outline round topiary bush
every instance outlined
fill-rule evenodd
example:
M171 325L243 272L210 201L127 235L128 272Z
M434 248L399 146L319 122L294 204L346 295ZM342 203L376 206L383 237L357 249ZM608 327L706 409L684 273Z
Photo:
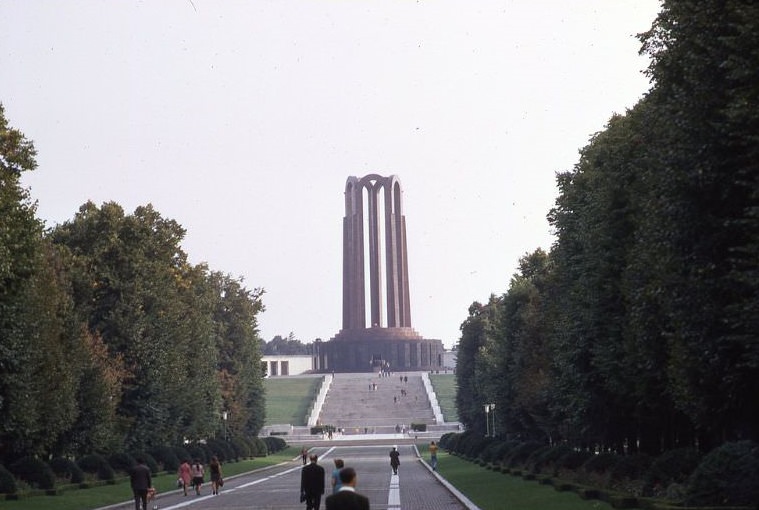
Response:
M228 462L234 459L235 455L234 451L230 446L228 442L222 440L216 439L211 439L206 443L211 450L213 456L214 455L222 462Z
M9 466L11 473L18 479L25 481L33 487L45 490L53 489L55 485L55 476L51 468L43 461L33 457L28 456L21 458Z
M443 434L440 439L438 444L440 448L447 450L451 450L451 443L453 439L459 435L458 433L454 432L448 432Z
M80 467L75 462L70 459L62 457L53 458L49 463L49 465L55 475L60 478L67 480L69 483L78 484L84 482L84 473Z
M157 446L150 451L151 456L161 465L164 471L175 472L178 470L180 464L180 460L176 453L174 448L167 446Z
M585 450L576 451L572 450L559 458L555 463L555 470L554 474L557 476L561 475L563 471L577 471L583 463L589 459L593 454Z
M205 449L199 444L193 444L189 445L187 449L190 455L190 460L192 464L196 459L201 463L206 464L210 457L208 457Z
M648 496L656 496L662 494L666 494L668 487L673 484L682 485L685 483L697 467L703 456L695 448L689 447L670 450L665 452L654 460L644 478L645 482L644 494ZM673 494L676 489L673 489Z
M612 468L616 465L620 458L618 455L611 453L605 452L599 454L593 455L584 462L581 467L585 472L589 473L606 474L610 472Z
M18 490L16 481L14 477L4 466L0 464L0 493L5 494L15 494Z
M77 461L78 466L86 473L96 475L99 480L115 480L115 473L113 469L105 458L98 454L92 454L83 457Z
M503 464L511 468L521 467L531 454L543 446L540 442L526 442L510 450L503 459Z
M559 445L553 446L537 451L532 455L534 464L533 469L535 473L553 473L556 462L563 456L571 452L572 448L566 444L561 444Z
M257 437L252 439L253 445L252 449L254 456L260 457L264 457L268 455L268 450L265 442L260 438Z
M142 459L148 467L153 475L154 475L160 472L160 467L158 463L154 457L150 454L143 451L133 453L133 457L136 463L138 459Z
M107 460L114 471L129 474L136 463L136 459L127 453L121 452L119 453L114 453L109 456Z
M691 506L743 506L756 505L759 499L759 445L752 441L741 441L737 442L726 443L706 455L696 469L690 479L686 491L686 503Z
M193 459L189 451L183 446L176 446L171 448L173 449L175 455L180 463L185 460L189 462Z
M272 436L268 436L264 438L264 440L267 446L268 451L272 453L280 451L284 449L287 445L286 441L281 438Z
M491 462L495 460L500 460L498 454L500 451L500 447L506 442L502 440L495 440L489 442L485 444L484 448L479 452L479 458L486 464Z

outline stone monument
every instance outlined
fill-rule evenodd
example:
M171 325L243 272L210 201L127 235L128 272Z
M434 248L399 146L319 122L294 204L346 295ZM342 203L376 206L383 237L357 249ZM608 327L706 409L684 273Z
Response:
M345 216L343 220L343 289L342 328L329 342L317 343L315 351L317 369L324 372L405 371L426 371L442 369L444 349L441 340L422 338L411 326L405 216L403 210L401 185L397 176L382 177L375 173L360 178L352 176L347 179L345 190Z

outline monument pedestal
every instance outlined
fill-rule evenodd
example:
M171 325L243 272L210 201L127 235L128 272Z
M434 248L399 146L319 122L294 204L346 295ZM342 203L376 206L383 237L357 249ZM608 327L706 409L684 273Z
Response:
M375 372L378 364L386 365L391 372L442 370L444 348L441 340L423 338L412 328L403 327L395 328L376 327L362 329L342 330L328 342L321 344L318 355L318 367L323 372Z

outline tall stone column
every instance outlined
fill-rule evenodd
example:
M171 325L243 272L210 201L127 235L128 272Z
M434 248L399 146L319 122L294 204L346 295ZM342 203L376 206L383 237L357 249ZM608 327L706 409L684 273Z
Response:
M397 176L383 177L373 174L361 178L349 177L346 183L345 198L343 273L343 329L365 328L367 304L370 312L370 327L411 327L405 218L402 207L402 190ZM368 267L369 303L366 302L365 247L368 251L369 263ZM379 207L382 199L385 215L380 215ZM385 289L382 288L383 270L385 277ZM363 204L366 191L366 210ZM384 239L381 238L381 227L384 232ZM365 225L367 238L365 242ZM382 262L384 252L384 268Z
M323 369L341 371L369 371L379 363L389 364L393 370L433 370L439 368L444 349L440 340L422 338L412 327L411 322L405 216L403 209L403 193L398 176L381 177L375 173L360 178L352 176L347 179L345 187L345 215L343 219L343 319L341 331L322 347L324 354Z

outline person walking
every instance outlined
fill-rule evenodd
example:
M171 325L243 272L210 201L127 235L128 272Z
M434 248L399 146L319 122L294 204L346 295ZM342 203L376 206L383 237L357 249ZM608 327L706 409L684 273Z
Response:
M133 493L135 505L135 510L147 510L148 506L147 502L148 492L152 487L151 470L145 463L144 458L137 458L137 464L132 469L130 473L130 482Z
M399 453L396 446L393 447L389 454L391 467L393 471L393 474L397 474L400 463L399 457Z
M192 483L195 490L196 495L200 495L200 490L202 485L204 481L204 468L202 463L200 463L200 459L195 458L191 467Z
M325 491L325 473L324 468L317 464L318 459L316 454L310 455L310 463L301 469L301 502L306 501L306 510L319 510L321 498Z
M184 496L187 496L187 489L190 485L192 479L191 468L188 458L183 460L178 469L178 479L180 482L183 490Z
M301 451L302 463L305 466L307 462L308 458L308 451L306 447L303 447Z
M209 464L210 478L211 479L212 493L214 495L218 495L220 487L223 483L222 478L221 464L219 461L217 456L213 456Z
M326 505L326 510L370 510L370 503L367 497L356 492L355 490L357 483L356 470L350 467L344 467L339 473L342 485L340 489L337 493L327 496L325 501Z
M438 447L434 441L431 441L431 442L428 449L429 449L430 457L430 464L434 472L435 470L436 472L437 464L437 457Z
M339 474L340 470L344 467L344 461L341 459L335 459L334 461L335 467L332 473L331 478L332 478L331 482L333 490L333 494L339 491L342 485Z

